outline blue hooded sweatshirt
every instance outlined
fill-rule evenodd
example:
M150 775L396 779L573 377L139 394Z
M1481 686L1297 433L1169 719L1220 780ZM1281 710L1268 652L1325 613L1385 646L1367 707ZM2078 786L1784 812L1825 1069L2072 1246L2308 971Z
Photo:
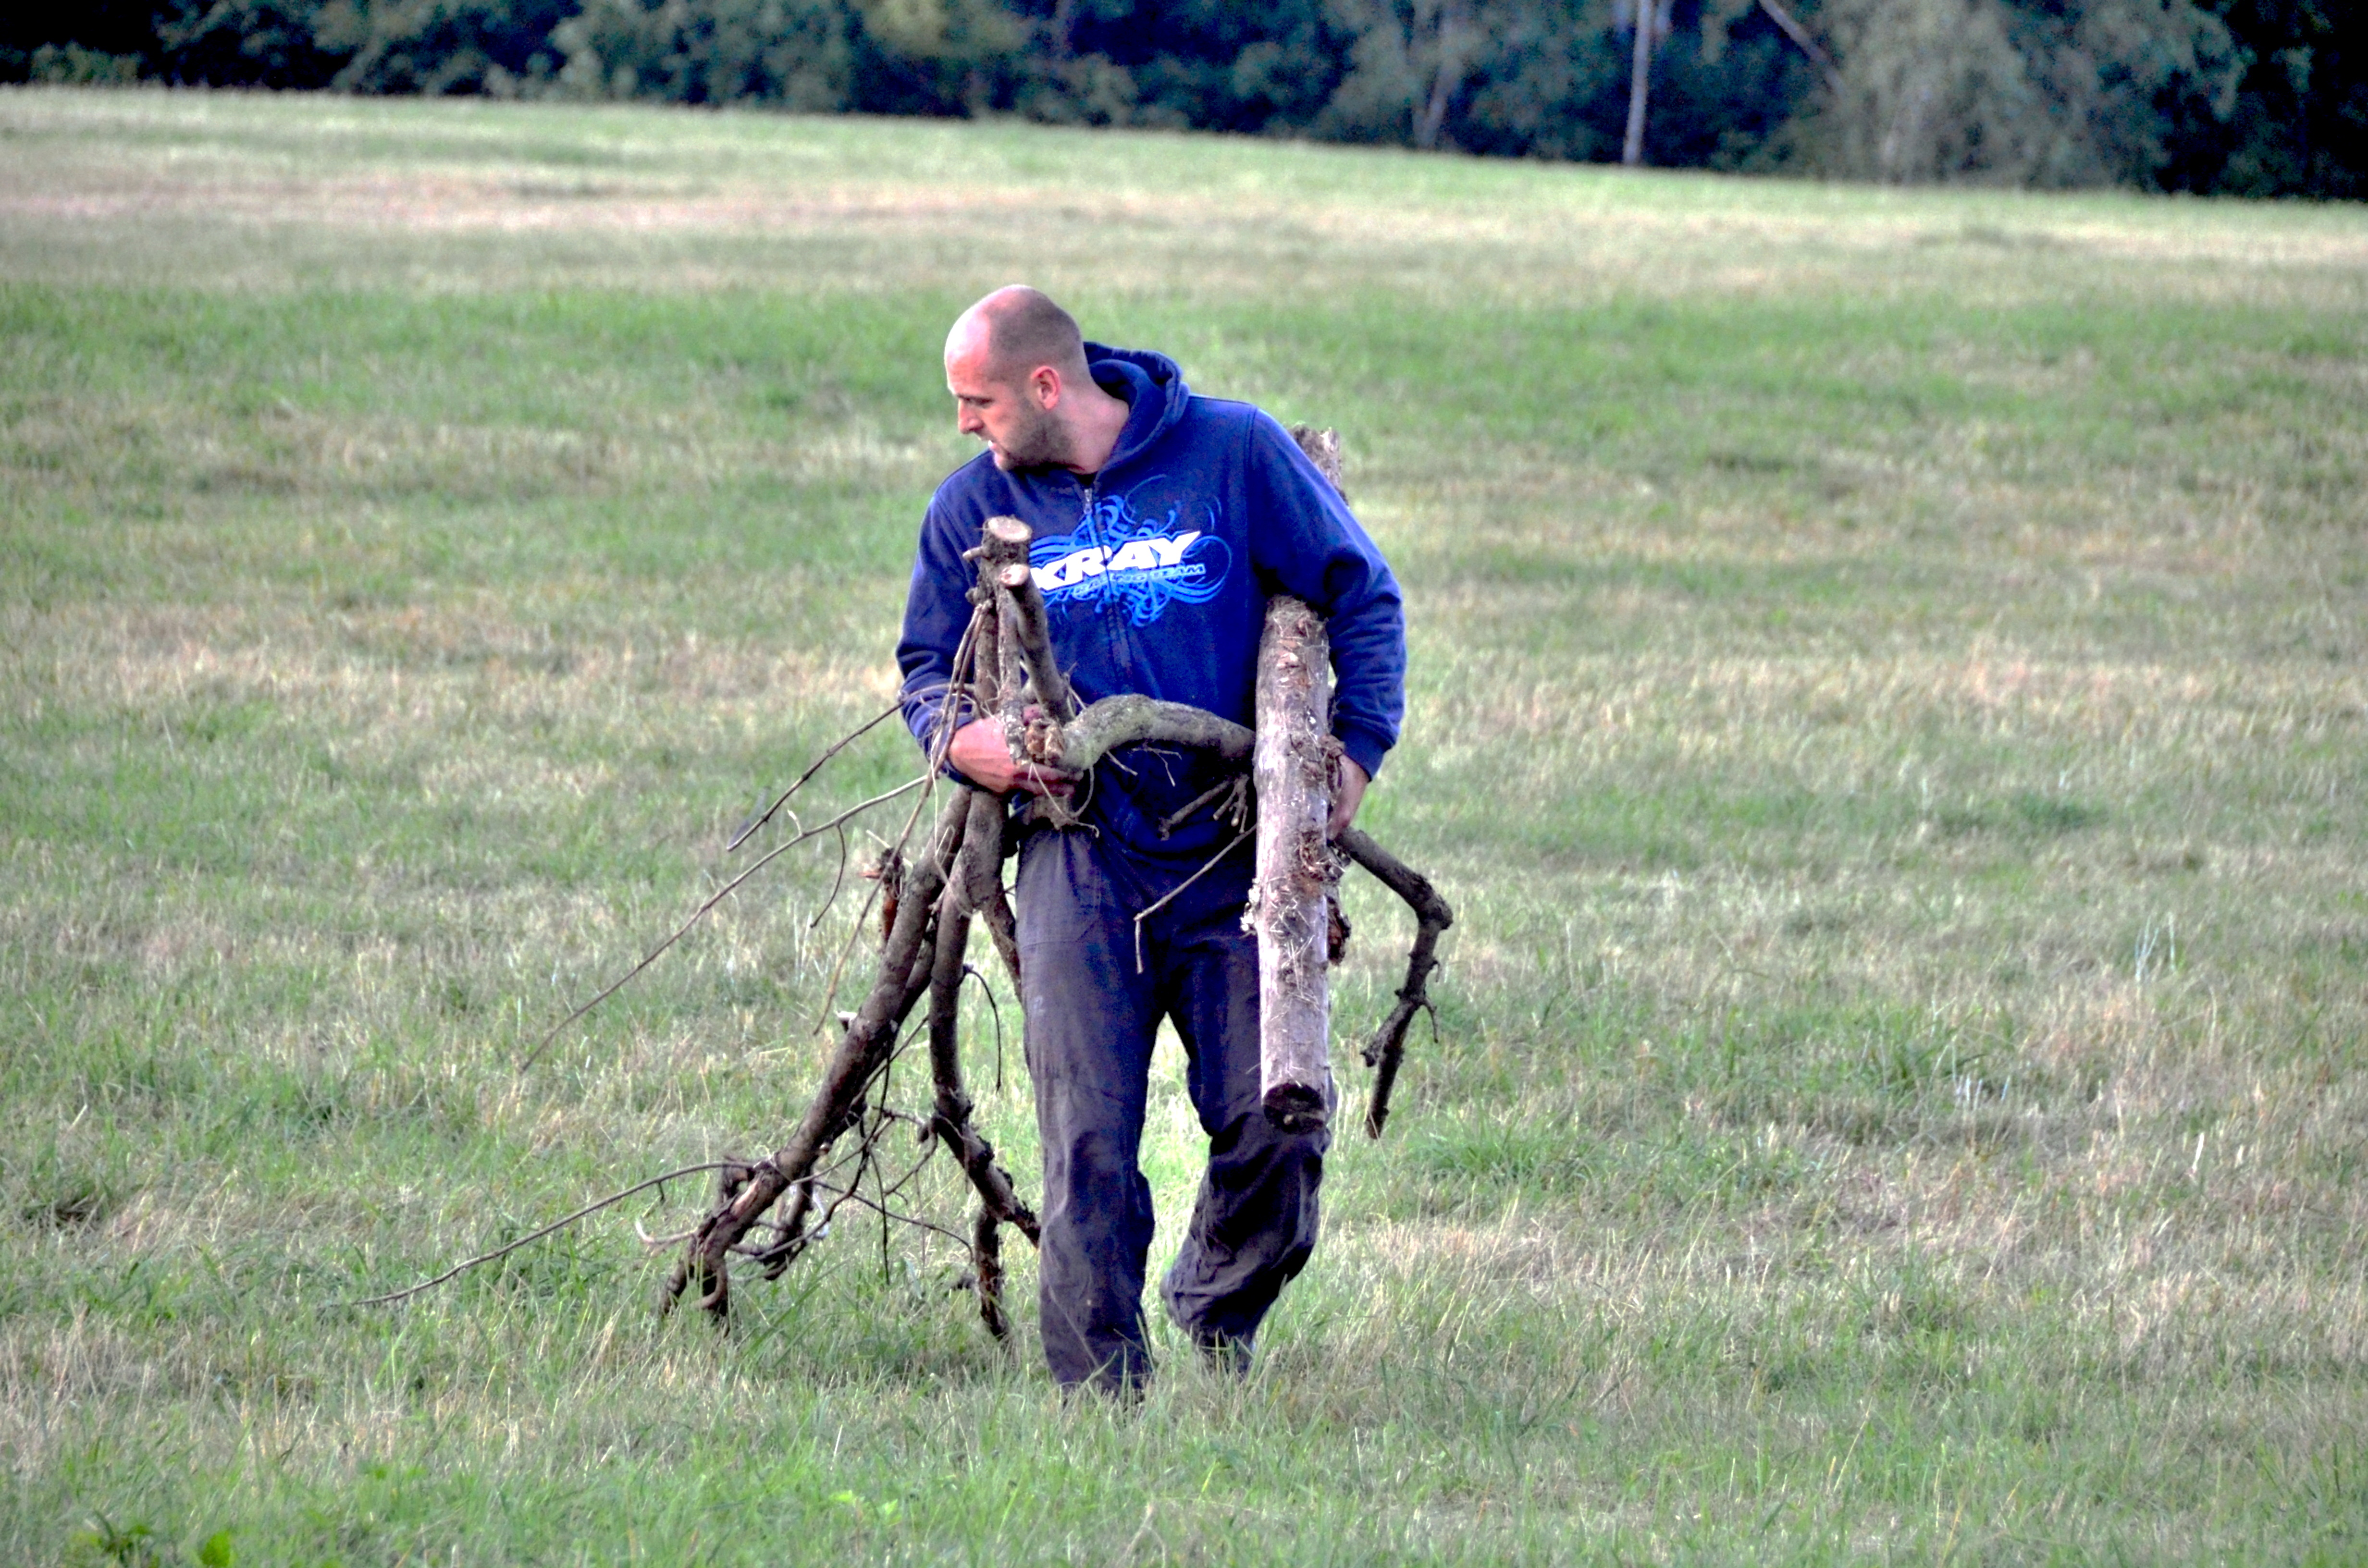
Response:
M1349 756L1372 775L1396 739L1403 712L1404 633L1399 589L1384 560L1340 497L1274 419L1247 403L1193 395L1167 357L1086 345L1096 382L1130 404L1131 414L1102 472L1084 479L1055 464L1005 473L985 451L943 482L925 514L898 654L905 720L925 748L931 744L958 644L970 618L974 567L962 559L990 517L1015 516L1034 529L1030 565L1046 606L1054 653L1084 703L1127 692L1192 705L1247 726L1253 722L1257 653L1269 595L1294 594L1327 618L1335 676L1332 728ZM1157 824L1219 781L1224 770L1210 754L1147 744L1113 751L1072 798L1089 823L1154 866L1202 861L1232 835L1206 809L1162 839Z

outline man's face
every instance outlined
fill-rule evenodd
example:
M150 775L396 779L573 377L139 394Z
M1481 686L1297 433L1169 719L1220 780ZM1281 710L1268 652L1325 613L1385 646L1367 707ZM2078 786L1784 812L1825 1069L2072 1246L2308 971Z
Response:
M1036 385L1002 381L984 350L957 343L948 353L946 364L948 388L956 399L958 428L986 442L997 468L1006 472L1053 462L1061 451L1061 425Z

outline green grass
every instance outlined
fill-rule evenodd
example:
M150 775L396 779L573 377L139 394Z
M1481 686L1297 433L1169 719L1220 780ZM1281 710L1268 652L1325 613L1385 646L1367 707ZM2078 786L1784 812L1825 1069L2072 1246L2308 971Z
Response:
M2354 1562L2368 1552L2368 214L2358 210L1755 183L1150 135L472 104L22 90L0 100L0 1536L27 1562ZM1387 1139L1337 1146L1322 1250L1277 1313L1247 1386L1209 1380L1165 1336L1166 1376L1138 1412L1056 1396L1035 1361L1029 1260L1016 1354L977 1330L946 1244L848 1226L779 1284L744 1283L734 1335L650 1312L658 1275L630 1227L677 1230L704 1204L693 1181L392 1311L338 1304L420 1277L650 1173L780 1141L829 1045L813 1028L852 905L821 919L836 862L791 858L523 1076L514 1057L737 865L722 843L764 793L883 701L918 507L962 457L934 361L953 311L1018 276L1058 290L1101 338L1169 348L1196 385L1341 428L1353 497L1405 579L1414 656L1407 737L1369 799L1367 825L1439 879L1460 915ZM1358 942L1335 987L1344 1036L1369 1029L1390 997L1403 913L1352 883ZM1146 1158L1170 1238L1198 1168L1174 1048L1163 1049ZM991 1135L1030 1172L1025 1074L982 1012L970 1051ZM821 804L851 801L909 773L909 748L884 732L825 777ZM940 1170L916 1201L959 1214Z

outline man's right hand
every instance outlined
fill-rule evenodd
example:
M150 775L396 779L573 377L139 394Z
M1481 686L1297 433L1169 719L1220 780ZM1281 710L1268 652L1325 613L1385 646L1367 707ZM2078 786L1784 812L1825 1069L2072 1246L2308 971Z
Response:
M973 783L997 794L1018 790L1033 794L1066 796L1074 786L1076 777L1063 772L1014 763L1000 722L976 719L955 731L947 758L953 767Z

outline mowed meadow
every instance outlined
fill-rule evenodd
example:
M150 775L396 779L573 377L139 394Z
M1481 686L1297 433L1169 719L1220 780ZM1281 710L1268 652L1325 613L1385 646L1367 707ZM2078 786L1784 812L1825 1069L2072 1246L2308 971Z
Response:
M25 1562L2358 1562L2368 1551L2368 210L1819 187L1156 135L558 107L19 89L0 95L0 1540ZM669 1254L643 1248L702 1210L709 1178L686 1178L398 1307L351 1307L660 1171L778 1143L811 1091L873 838L788 854L526 1071L534 1041L749 859L725 843L763 798L883 704L918 509L962 458L937 356L958 307L1015 278L1054 290L1102 340L1167 349L1195 386L1341 431L1352 498L1405 583L1413 657L1407 727L1362 820L1439 882L1459 914L1383 1141L1354 1131L1369 1077L1350 1050L1387 1005L1411 923L1370 881L1349 884L1358 937L1335 985L1347 1117L1329 1167L1326 1239L1239 1386L1206 1375L1162 1324L1163 1376L1139 1409L1056 1395L1036 1359L1032 1267L1014 1239L1016 1345L986 1338L942 1236L851 1218L780 1282L742 1281L732 1331L651 1310ZM967 1029L986 1126L1034 1194L1032 1124L1008 983ZM1146 1141L1167 1256L1198 1165L1172 1041ZM799 801L809 823L916 772L893 725L856 744ZM958 1229L964 1207L941 1160L896 1199Z

